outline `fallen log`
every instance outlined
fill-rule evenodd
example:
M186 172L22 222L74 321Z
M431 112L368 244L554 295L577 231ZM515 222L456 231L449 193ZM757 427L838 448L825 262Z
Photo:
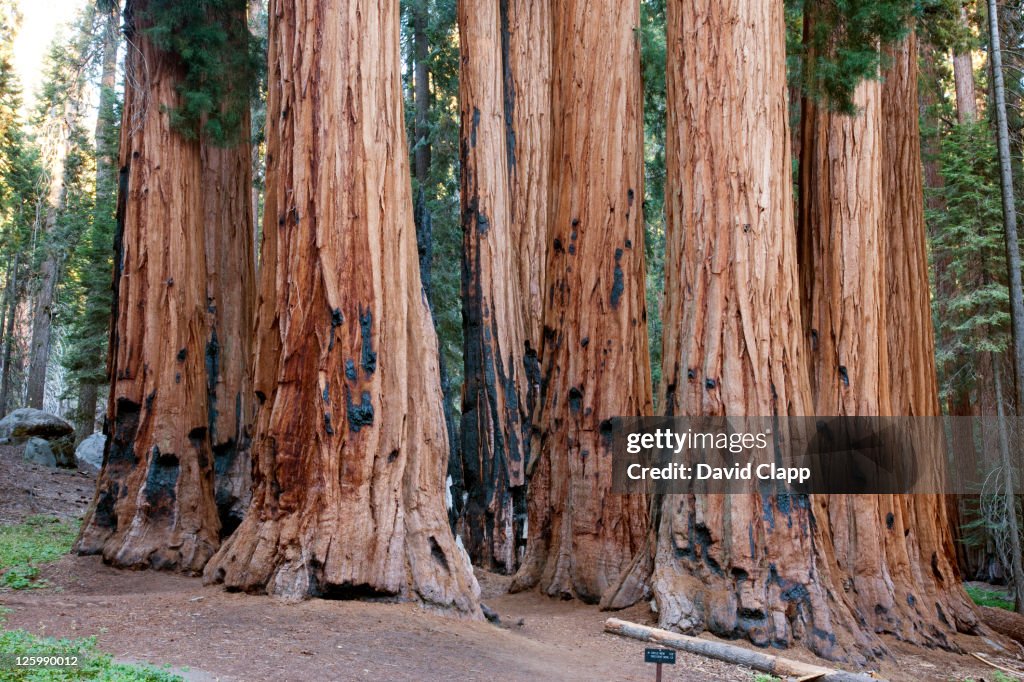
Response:
M880 679L864 674L828 668L751 650L722 642L717 642L671 632L610 617L605 623L604 630L610 633L643 641L647 641L732 664L744 666L780 677L792 677L823 682L876 682Z
M978 608L983 622L994 631L1024 644L1024 615L998 608L982 606Z

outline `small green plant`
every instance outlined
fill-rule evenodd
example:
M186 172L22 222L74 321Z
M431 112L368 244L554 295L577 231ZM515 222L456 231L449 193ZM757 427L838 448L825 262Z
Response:
M753 673L753 682L780 682L780 678L774 676L770 674L764 673Z
M106 682L183 682L183 678L166 670L153 667L115 663L112 656L96 649L95 637L76 640L47 638L34 635L23 630L0 632L0 678L6 681L59 682L83 680L102 680ZM75 656L77 665L65 667L18 667L18 658Z
M79 530L79 522L44 516L30 516L21 524L0 526L0 586L16 589L22 589L45 586L46 582L39 579L39 566L56 560L70 550Z
M974 586L966 586L966 591L973 601L978 605L1000 608L1012 611L1014 607L1013 601L1008 598L1005 593L981 588Z

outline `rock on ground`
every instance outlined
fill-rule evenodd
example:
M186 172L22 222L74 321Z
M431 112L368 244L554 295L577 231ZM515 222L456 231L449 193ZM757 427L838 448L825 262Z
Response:
M43 411L31 408L22 408L13 411L6 415L0 422L0 438L7 438L9 443L18 444L31 437L36 437L48 440L54 440L73 434L74 430L71 424L57 416Z
M103 457L106 440L106 436L99 432L95 432L83 440L78 446L74 453L77 464L80 470L98 473L102 466Z
M38 437L30 437L26 444L23 456L25 460L30 461L43 466L69 468L76 468L73 435L69 435L51 440Z
M49 441L37 437L33 437L28 440L25 447L23 456L25 460L42 466L56 467L56 458L50 446Z

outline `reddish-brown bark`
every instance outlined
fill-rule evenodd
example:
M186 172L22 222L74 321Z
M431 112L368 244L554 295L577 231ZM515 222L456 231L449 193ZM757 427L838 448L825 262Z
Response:
M247 115L238 134L241 141L229 146L202 144L203 223L205 232L207 283L207 305L209 333L205 348L205 356L210 442L214 458L216 499L224 536L230 534L240 522L249 503L251 482L249 450L250 432L255 405L251 376L255 288L252 203L250 197L252 174L249 122Z
M254 387L260 401L252 451L255 462L253 504L240 527L206 568L206 579L234 589L266 592L284 597L394 595L479 617L478 588L467 558L450 533L443 499L448 448L443 418L436 338L420 283L401 95L398 3L394 0L276 0L270 4L268 122L267 185L257 316Z
M856 90L857 115L847 116L806 100L803 119L804 155L801 164L801 265L815 411L819 415L866 416L898 414L918 416L936 415L938 403L929 303L917 111L916 50L911 39L896 47L883 86L878 80L865 80ZM828 523L823 552L833 574L851 588L839 594L870 632L892 634L903 640L931 646L954 646L950 635L973 628L976 621L964 603L947 553L952 549L941 496L835 495L815 497L813 509L819 524ZM937 457L937 462L917 461L913 464L940 477L941 442L922 450ZM881 650L876 640L870 650Z
M138 21L145 11L144 2L132 2L126 7L126 24L133 49L128 51L120 150L121 182L119 198L114 310L110 349L111 391L108 406L109 442L95 498L75 548L81 553L102 553L105 560L119 566L165 568L198 573L217 547L219 524L214 501L212 455L209 445L204 347L208 335L200 146L171 130L169 109L177 105L176 87L182 71L167 54L157 50Z
M882 148L883 228L886 240L885 259L888 352L892 411L898 415L924 417L940 415L928 265L927 233L922 198L923 190L918 103L918 55L916 34L890 49L891 64L884 74L882 89ZM946 497L939 495L915 495L898 497L910 533L905 535L911 567L907 582L920 599L923 592L939 612L931 623L938 629L945 627L947 634L956 631L972 631L978 622L973 605L960 585L961 577L956 556L956 530L950 524ZM935 481L942 481L946 473L943 444L936 441L917 466Z
M463 301L464 377L461 433L464 483L467 497L460 526L467 549L477 564L509 574L518 566L518 546L524 530L523 502L530 432L528 396L537 356L526 354L531 348L525 327L526 308L522 301L510 187L516 149L515 138L509 133L508 100L514 96L507 78L507 3L496 0L464 0L459 3L461 140L461 193L463 240L462 287Z
M665 408L667 415L809 415L812 410L801 324L790 168L790 144L785 89L784 19L781 3L765 1L737 3L671 1L668 5L666 257L666 291L664 364ZM667 495L661 503L651 581L661 627L691 632L707 630L729 638L744 637L762 645L788 646L800 642L824 656L833 657L864 643L844 603L836 599L827 563L821 559L821 528L814 525L807 497L750 495Z
M596 601L614 585L646 538L647 501L644 495L611 495L610 418L621 415L647 415L652 407L644 291L642 126L639 48L633 29L639 22L639 3L608 0L571 0L553 7L552 72L553 148L541 366L543 376L529 488L529 541L527 556L512 586L517 590L538 586L545 594Z

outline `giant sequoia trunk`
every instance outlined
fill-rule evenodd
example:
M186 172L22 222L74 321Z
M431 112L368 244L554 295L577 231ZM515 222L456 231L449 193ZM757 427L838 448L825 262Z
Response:
M176 106L181 67L154 46L139 20L146 8L144 2L130 2L126 9L126 24L133 49L128 50L120 154L121 178L116 245L114 321L111 346L111 389L108 412L109 439L95 497L76 545L80 554L102 553L105 560L119 566L168 568L191 573L199 572L218 545L219 524L213 494L213 471L208 435L207 386L203 354L208 336L200 147L171 130L169 108Z
M537 124L530 120L525 141L516 139L513 113L517 92L512 77L514 67L530 69L529 51L516 63L511 62L509 30L511 3L494 0L464 0L459 3L461 136L461 199L464 248L462 274L465 379L461 430L464 486L467 496L461 527L461 535L475 563L509 574L519 565L519 551L525 543L525 475L530 437L530 413L539 379L536 336L530 337L533 301L524 299L522 287L538 286L539 276L530 270L539 263L535 237L545 223L525 199L542 194L531 187L544 177L531 163L544 154L529 147L534 142L542 149L547 139L535 139ZM528 149L524 177L515 174L518 149ZM513 201L513 186L519 191Z
M255 462L253 502L243 522L206 568L206 578L232 589L266 592L288 598L399 595L478 616L477 587L468 559L451 534L443 503L447 443L442 412L436 341L419 277L401 94L397 0L276 0L270 4L268 121L267 188L257 316L255 391L260 401L252 450Z
M670 0L668 7L666 241L666 306L664 318L664 401L666 415L809 415L811 410L801 323L790 175L790 145L785 89L785 50L783 4L769 0L740 3ZM747 495L667 495L660 503L652 586L661 627L691 632L707 630L729 638L745 637L760 645L788 646L798 641L823 656L835 658L863 643L844 603L835 599L829 568L821 557L821 527L815 524L807 496L765 492ZM642 581L636 576L624 583L625 588Z
M499 3L502 9L503 98L508 150L509 194L513 241L519 273L519 286L525 331L525 354L530 367L536 367L542 332L548 222L552 141L551 79L551 3L528 0L505 0ZM528 407L532 414L538 397L540 377L538 371L529 376Z
M233 137L220 144L205 140L202 147L203 199L207 276L207 306L209 330L205 353L210 442L214 458L216 500L224 537L235 530L246 513L251 496L250 430L255 409L252 385L252 341L255 300L255 265L253 235L253 208L250 196L252 177L250 116L246 108ZM245 49L249 34L245 11L236 10L226 19L229 38L239 49Z
M210 441L214 458L216 500L224 536L230 534L239 524L248 506L251 486L249 444L254 405L251 376L254 293L253 214L249 193L252 180L248 117L239 133L243 141L226 148L204 143L202 151L204 215L207 279L207 309L209 316L209 330L205 348L205 359Z
M934 332L932 324L926 226L922 200L923 188L918 101L918 54L916 33L890 50L891 65L884 74L881 97L883 230L885 235L885 281L891 410L897 415L927 417L940 415ZM956 530L950 525L947 504L957 502L940 495L919 495L897 497L906 520L906 539L911 565L909 582L902 587L915 589L919 601L925 593L928 601L936 606L933 624L948 630L973 631L977 621L971 601L963 590L956 557ZM916 463L937 481L946 477L942 442L924 451L934 458Z
M815 411L821 416L935 415L938 407L929 307L916 102L916 50L909 40L895 50L893 68L887 73L885 94L878 80L863 81L853 96L858 113L849 117L808 101L804 102L800 221L802 282ZM831 571L848 589L834 592L873 633L893 634L901 640L932 646L955 646L949 637L959 629L970 629L975 622L956 592L957 577L948 560L948 539L940 496L835 495L815 497L812 508L818 521L830 529L822 547ZM942 443L933 443L925 452L940 454ZM877 652L882 645L875 641L870 647Z
M538 585L545 594L596 601L616 582L646 538L647 506L646 495L611 495L611 418L620 415L648 415L652 409L644 291L642 130L639 48L632 28L638 24L638 3L613 0L571 0L554 6L552 75L553 147L550 237L548 243L542 358L543 380L529 488L529 543L525 560L512 586L518 590Z

